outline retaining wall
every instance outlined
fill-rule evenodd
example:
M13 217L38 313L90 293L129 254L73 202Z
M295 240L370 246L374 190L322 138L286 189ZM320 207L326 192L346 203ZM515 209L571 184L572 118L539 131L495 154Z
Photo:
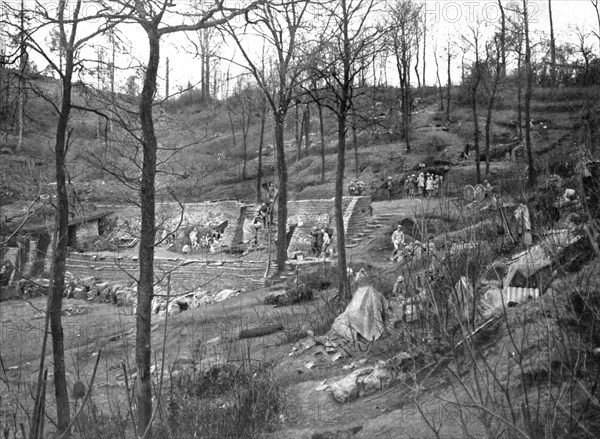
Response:
M239 242L243 236L243 227L258 210L259 206L235 201L222 201L218 202L185 204L183 208L177 203L162 203L157 205L157 223L159 227L174 230L181 221L182 229L195 225L203 228L211 224L228 221L228 226L222 236L222 245L230 248L239 246ZM292 201L288 202L288 225L297 224L288 246L288 257L292 257L298 253L308 256L311 248L310 233L313 226L335 228L334 198L325 200L312 200ZM212 279L223 288L239 288L250 280L263 278L264 272L264 262L254 265L233 261L203 261L179 268L173 275L177 280L194 282L197 280ZM67 262L67 270L78 276L96 275L106 279L121 279L125 281L132 281L128 273L135 277L138 269L138 262L132 258L97 260L91 256L72 253ZM26 276L38 276L42 270L49 272L51 263L52 236L45 252L39 247L37 239L23 237L19 246L21 250L2 251L2 260L9 260L17 267L23 269ZM136 237L139 233L139 208L133 205L128 206L106 205L98 208L113 210L111 217L124 236ZM343 202L345 233L352 234L351 224L360 223L363 216L370 215L370 197L344 197ZM172 268L177 262L170 260L157 260L157 276L161 265ZM335 233L331 244L335 247ZM227 276L219 275L226 270Z

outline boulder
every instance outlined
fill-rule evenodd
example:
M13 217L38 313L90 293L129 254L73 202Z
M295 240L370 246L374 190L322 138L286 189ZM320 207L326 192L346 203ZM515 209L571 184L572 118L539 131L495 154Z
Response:
M93 301L98 299L100 294L100 292L98 288L94 286L95 287L90 288L87 293L87 300L89 301Z
M345 377L329 385L329 387L336 401L343 403L351 401L359 396L359 379L373 372L373 367L364 367L354 371Z
M137 295L136 291L128 288L123 288L116 291L115 296L115 302L117 306L134 306L137 302Z
M378 366L368 375L362 379L362 384L359 396L367 396L389 387L393 380L393 375L391 371L383 367Z
M184 296L188 302L190 307L192 308L196 308L205 304L206 304L206 297L208 297L210 293L209 291L201 290L194 292L185 296Z
M87 298L87 288L80 286L76 286L73 290L72 298L80 300L86 300Z
M176 315L191 308L189 300L185 297L179 297L172 300L169 304L167 308L169 315Z
M240 292L240 290L224 289L219 292L214 296L213 301L214 303L218 303L233 297L236 297Z
M286 305L292 303L292 299L291 294L289 294L284 290L279 290L275 291L271 291L266 295L264 300L264 304L269 305Z

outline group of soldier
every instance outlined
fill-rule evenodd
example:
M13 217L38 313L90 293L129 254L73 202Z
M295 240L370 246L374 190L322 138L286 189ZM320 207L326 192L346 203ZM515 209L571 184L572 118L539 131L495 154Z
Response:
M208 249L211 253L215 253L220 244L221 238L221 232L215 229L201 236L197 227L193 227L188 235L190 244L186 244L187 250L186 253L191 253L192 250L201 248L204 249ZM176 237L176 232L170 232L166 229L163 229L159 243L161 245L170 248L174 245Z
M219 247L221 239L221 234L218 230L214 230L213 229L211 233L207 233L200 238L198 230L195 226L189 234L190 241L192 250L200 248L207 249L212 253L216 252L216 249Z
M361 181L352 180L348 187L349 193L352 196L360 196L366 189L366 184L364 181L360 180Z
M404 192L406 196L410 198L419 197L435 197L441 195L444 179L444 175L433 172L428 172L422 171L417 174L408 175L404 180ZM366 184L362 181L353 180L348 187L349 195L354 196L360 196L366 189ZM397 183L390 175L383 183L382 187L387 191L387 198L391 201L396 190Z
M405 180L404 185L405 195L410 198L419 197L436 197L440 195L442 186L443 184L444 176L440 174L420 172L418 175L416 174L409 175Z
M333 231L327 227L321 228L314 226L311 231L311 251L312 255L318 258L322 255L325 259L327 256L332 254L331 241Z

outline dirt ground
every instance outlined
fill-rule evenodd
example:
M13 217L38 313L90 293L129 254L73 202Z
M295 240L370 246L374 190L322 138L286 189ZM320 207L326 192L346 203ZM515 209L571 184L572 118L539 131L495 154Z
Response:
M329 393L315 388L349 372L343 366L361 360L367 365L373 365L384 356L390 340L385 340L372 351L345 353L342 359L332 361L333 355L316 346L297 356L288 356L297 338L290 334L317 325L324 301L336 291L323 291L312 303L279 308L262 304L269 289L263 287L218 304L213 304L185 312L168 320L165 343L165 365L191 360L208 362L239 361L250 352L251 359L273 363L276 376L285 386L286 400L286 414L278 430L265 436L271 438L351 437L368 438L427 437L431 431L416 406L417 389L422 409L434 416L447 416L436 397L428 396L429 391L400 384L371 396L346 404L338 404ZM133 371L134 318L129 308L69 299L64 302L64 326L69 386L78 381L88 382L97 356L102 349L93 401L100 405L116 398L124 398L123 362ZM10 383L34 383L37 376L44 321L45 298L38 298L28 302L14 301L0 303L0 354ZM390 229L396 221L439 208L439 200L394 200L372 204L374 215L389 214ZM349 251L350 261L369 260L371 264L394 270L388 263L388 251L366 242ZM282 324L285 330L268 336L243 340L236 338L240 330L271 323ZM154 316L153 343L156 367L161 364L165 317ZM457 423L445 422L442 437L460 437ZM389 227L383 226L376 233L375 241L387 246ZM10 401L3 387L4 401Z

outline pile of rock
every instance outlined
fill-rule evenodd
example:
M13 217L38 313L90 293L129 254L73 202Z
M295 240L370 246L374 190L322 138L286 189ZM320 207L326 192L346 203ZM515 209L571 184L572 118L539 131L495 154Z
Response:
M137 286L135 282L128 284L107 282L92 276L78 279L69 275L65 289L65 297L83 300L110 303L123 307L130 307L135 314L137 303ZM213 303L218 303L241 294L242 290L225 289L220 291L197 290L183 295L172 291L167 304L167 289L157 285L154 290L154 296L152 306L152 313L160 315L177 315L184 311Z

